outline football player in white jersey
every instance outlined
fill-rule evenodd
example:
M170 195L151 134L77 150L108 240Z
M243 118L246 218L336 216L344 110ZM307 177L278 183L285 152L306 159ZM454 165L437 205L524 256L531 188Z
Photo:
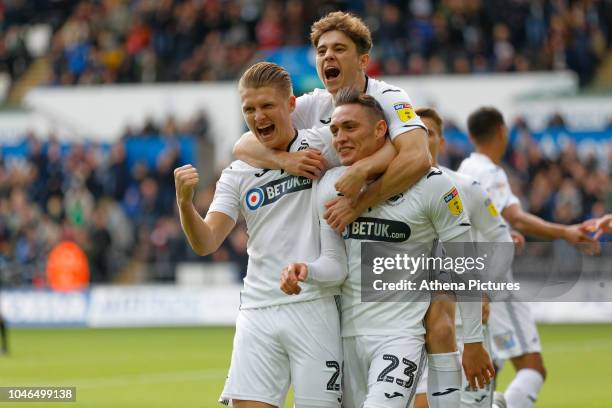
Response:
M411 188L382 204L368 209L350 224L344 236L349 257L349 277L342 286L342 331L345 359L344 382L346 407L406 407L412 403L425 359L423 319L429 306L429 294L419 301L389 301L362 302L363 291L361 279L362 248L361 243L365 241L385 242L415 257L425 253L431 253L437 240L445 242L471 242L469 222L461 207L461 200L451 180L441 172L434 168ZM330 127L334 135L333 143L342 163L348 166L373 153L384 145L387 128L383 111L376 99L353 88L345 88L338 93ZM325 202L338 195L335 183L347 167L329 169L319 184L316 192L320 221L324 224ZM451 406L455 394L459 394L459 388L437 388L432 406ZM294 293L289 284L297 284L298 279L284 274L282 286L287 293ZM448 368L446 361L434 359L433 364L440 364L443 372ZM307 273L307 268L292 265L287 269L298 270ZM472 318L480 322L480 313ZM489 360L489 370L494 370ZM449 196L455 204L449 204Z
M547 239L563 239L574 245L578 246L586 253L598 252L598 243L581 230L581 225L565 225L549 222L522 210L519 200L512 192L505 172L499 165L505 152L508 139L508 132L502 114L494 107L483 107L472 113L468 119L469 137L477 150L461 163L458 172L470 175L479 181L488 193L496 209L500 211L504 219L514 228L525 234ZM541 345L535 322L528 305L522 302L491 302L490 309L489 329L493 342L493 355L496 360L510 359L517 372L515 377L498 402L499 407L518 408L530 408L534 403L546 377L546 372L541 353Z
M318 89L297 99L297 106L293 116L295 124L308 128L327 126L334 108L333 97L341 87L349 86L364 91L375 98L383 108L393 144L399 153L390 160L387 145L373 154L358 161L345 172L336 183L336 189L345 196L329 201L325 216L331 226L339 232L366 209L404 191L422 177L430 167L430 157L427 148L427 137L424 126L414 111L407 94L402 89L368 77L365 72L372 44L370 31L360 19L348 13L332 12L312 25L311 40L316 50L317 71L326 89ZM235 147L235 154L241 159L260 167L277 169L281 168L310 177L320 174L321 168L315 153L308 151L301 152L299 157L279 150L265 149L252 135L246 134ZM452 366L455 374L453 382L445 384L440 380L436 382L447 388L459 388L461 379L461 363L453 357L456 352L454 330L454 318L431 318L426 330L435 334L428 338L428 348L435 359L446 360L445 366ZM472 383L487 368L488 356L481 343L473 339L466 339L473 347L464 354L463 366ZM359 196L366 179L384 171L383 176ZM473 314L474 302L466 302L460 310L462 314ZM435 316L446 311L437 311L438 302L433 302L430 308L430 315ZM435 372L429 379L434 380L437 374L450 379L435 366L429 368Z
M237 160L224 170L217 184L214 199L205 218L201 218L192 204L194 189L199 179L196 169L188 165L175 169L176 191L182 226L192 248L200 255L209 254L217 249L234 226L240 212L245 218L249 236L247 247L249 260L236 327L231 365L220 402L242 408L283 407L288 386L293 383L295 407L341 407L341 392L340 388L342 355L338 312L334 296L339 294L338 285L346 274L346 255L343 251L325 252L329 257L323 269L335 272L340 280L326 285L305 283L300 294L294 297L285 296L277 285L283 266L296 259L311 262L320 260L321 246L327 247L326 236L319 237L319 225L313 214L312 180L287 174L280 170L262 170ZM329 146L331 135L328 129L297 130L292 126L290 114L295 106L289 74L279 66L269 63L258 63L247 70L240 80L239 87L243 113L249 128L263 144L269 147L293 151L315 146L330 163L338 159ZM309 263L311 270L321 270L320 263ZM338 239L333 232L330 238Z
M511 261L512 257L512 239L509 229L501 216L497 211L488 195L481 186L479 182L472 177L461 174L439 165L438 156L445 145L443 130L443 120L435 109L429 108L417 108L416 112L429 130L428 141L429 148L434 162L434 166L444 171L456 184L461 195L465 210L470 220L474 237L480 242L494 242L510 244L499 248L504 252L508 251L502 262ZM492 384L484 388L472 390L464 377L463 382L461 400L461 407L491 407L493 394ZM425 378L421 378L415 402L415 408L428 408ZM455 316L455 305L453 301L443 303L438 307L450 309L442 316ZM483 309L483 323L486 323L487 310ZM463 348L461 339L458 335L459 349ZM509 281L509 275L504 273L504 280ZM484 303L483 308L488 308L488 303ZM429 312L425 319L431 319ZM503 277L497 277L498 281ZM461 331L459 326L457 332Z
M364 158L349 169L338 182L337 189L346 197L355 198L361 191L366 179L386 171L382 178L382 182L370 187L367 194L362 195L354 206L348 204L350 200L335 201L328 212L330 224L340 232L365 209L403 191L427 173L432 162L427 148L427 136L425 127L413 110L410 99L403 89L366 76L365 70L369 61L369 51L372 46L371 32L362 20L352 14L343 12L332 12L313 24L311 30L311 43L315 49L317 72L325 87L299 97L292 117L297 128L328 127L334 107L333 97L340 88L350 86L375 97L384 109L393 146L386 146L370 157ZM246 133L233 149L236 157L263 168L284 169L289 172L308 177L318 177L325 166L315 152L305 152L298 155L264 148L251 134ZM387 150L391 150L391 160Z

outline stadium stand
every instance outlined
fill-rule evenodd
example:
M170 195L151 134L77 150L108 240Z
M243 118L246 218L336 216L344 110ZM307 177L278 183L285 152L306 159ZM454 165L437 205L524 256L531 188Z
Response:
M177 262L197 258L187 247L175 211L173 168L188 162L194 162L198 144L206 135L201 118L179 127L170 117L160 129L150 122L141 130L127 132L123 138L112 145L88 143L61 143L53 137L43 143L31 134L17 144L0 146L0 260L6 284L17 286L27 284L44 285L46 259L51 249L63 239L72 239L83 244L89 258L93 282L173 280ZM230 241L215 254L200 261L236 261L246 271L244 228L237 228ZM198 207L204 213L212 198L212 185L198 194Z
M254 2L224 1L96 1L90 0L54 2L39 0L34 2L6 2L0 11L4 18L0 44L0 64L15 79L22 75L32 58L25 43L26 22L51 21L53 30L48 52L51 68L49 83L61 85L80 84L217 80L235 79L253 59L277 47L299 47L307 44L308 27L320 15L334 8L351 10L363 16L373 32L375 45L369 70L374 75L417 75L429 73L513 72L571 69L577 73L583 86L591 81L610 44L612 12L607 1L569 1L551 0L525 1L439 0L330 2L316 0L307 7L297 0Z

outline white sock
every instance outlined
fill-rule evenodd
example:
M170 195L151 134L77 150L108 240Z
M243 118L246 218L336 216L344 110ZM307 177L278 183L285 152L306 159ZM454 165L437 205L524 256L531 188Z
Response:
M428 354L428 374L427 395L430 408L456 408L460 406L461 388L461 365L459 351L448 353Z
M504 393L507 405L507 408L531 408L535 402L539 392L544 382L544 378L542 376L537 370L528 368L519 370L513 380Z

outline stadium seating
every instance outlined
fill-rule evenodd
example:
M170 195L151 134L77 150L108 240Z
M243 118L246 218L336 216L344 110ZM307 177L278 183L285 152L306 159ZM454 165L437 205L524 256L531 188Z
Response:
M218 2L164 1L96 2L82 0L62 2L54 6L48 1L36 1L41 4L34 10L28 2L9 2L4 11L6 24L0 37L7 43L4 60L5 67L14 79L18 78L33 58L33 52L25 43L28 21L50 20L54 32L47 47L51 70L50 83L61 85L103 83L189 81L235 79L253 59L275 50L291 54L307 43L309 25L331 6L322 1L309 2L309 7L296 0L276 2ZM605 12L605 2L578 1L568 2L543 1L539 2L416 0L409 2L346 2L347 9L362 15L371 28L376 46L372 54L371 73L384 75L523 71L571 69L578 74L581 84L587 84L593 79L610 43L610 13Z

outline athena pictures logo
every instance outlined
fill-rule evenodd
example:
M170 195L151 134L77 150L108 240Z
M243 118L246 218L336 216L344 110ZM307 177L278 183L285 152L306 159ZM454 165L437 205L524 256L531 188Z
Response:
M254 210L260 207L262 203L264 198L264 194L261 188L253 188L247 192L246 197L246 205L250 210Z

